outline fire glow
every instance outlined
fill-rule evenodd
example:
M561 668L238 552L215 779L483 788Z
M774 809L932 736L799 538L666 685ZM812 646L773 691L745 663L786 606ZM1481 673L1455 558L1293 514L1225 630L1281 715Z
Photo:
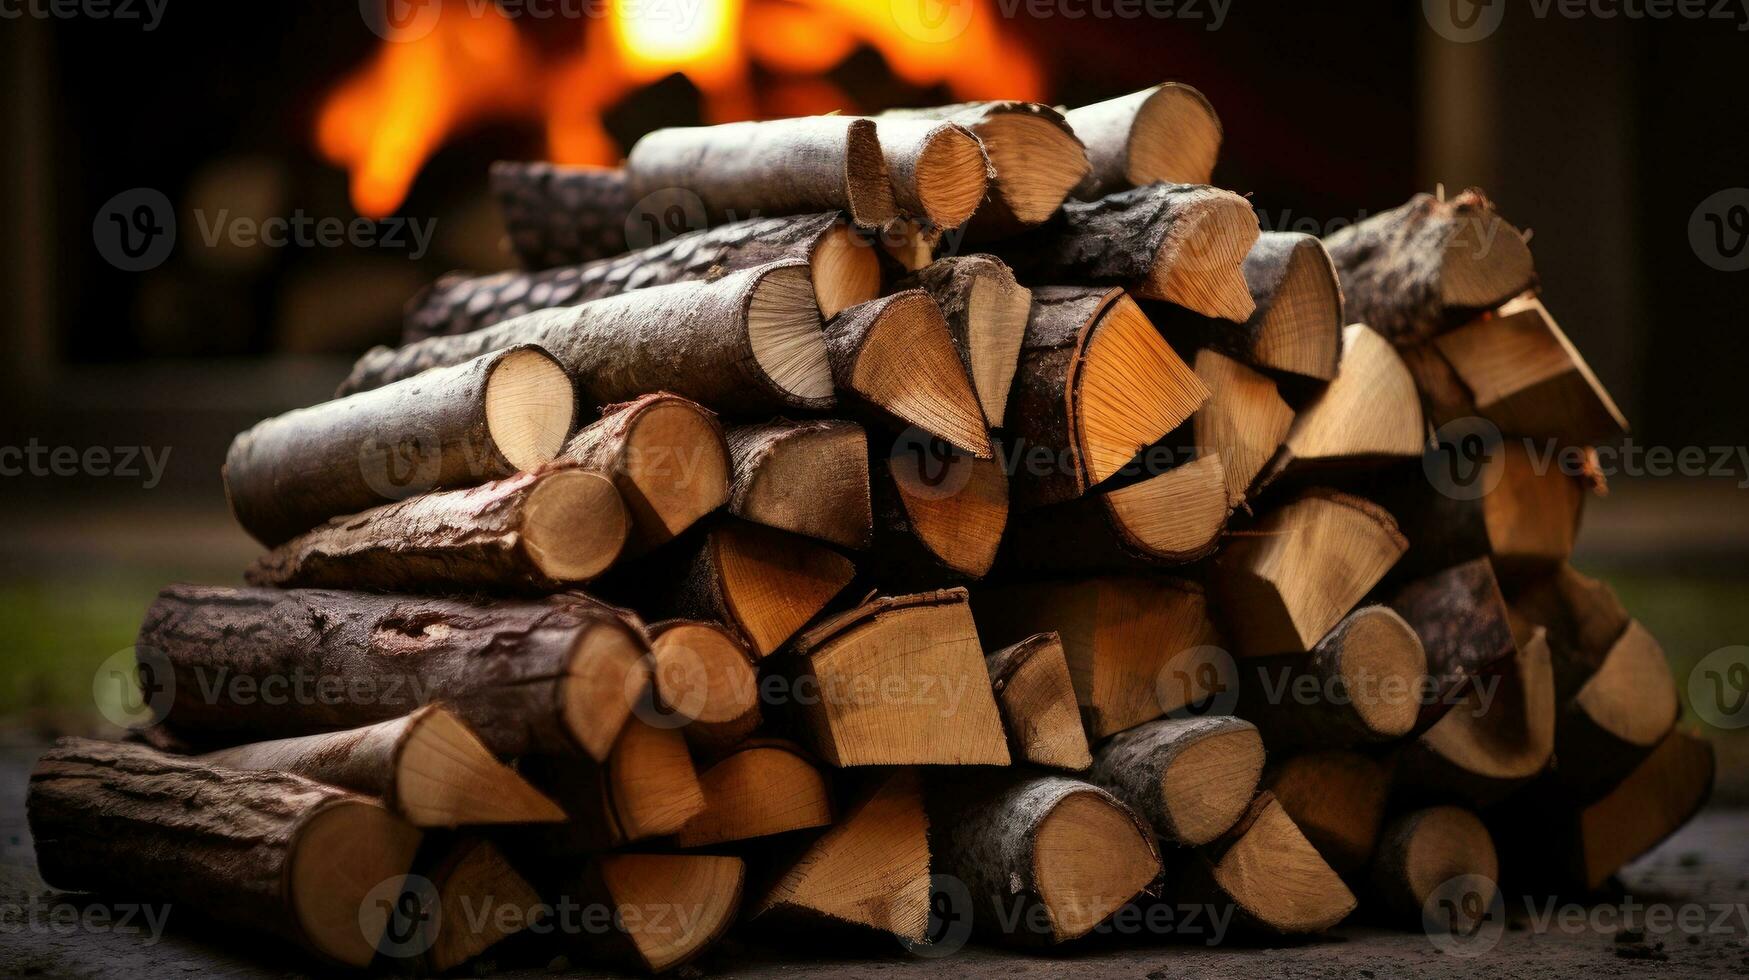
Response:
M460 130L491 119L527 120L544 126L548 159L569 164L613 165L624 155L602 124L603 113L634 91L674 73L684 74L699 90L705 123L860 109L824 75L863 44L880 54L897 78L915 86L942 86L957 100L1044 98L1044 80L1037 62L1019 41L999 28L997 10L986 0L584 0L577 12L583 37L575 50L556 57L536 51L504 9L489 0L413 0L436 6L425 16L389 22L382 45L369 61L327 93L317 114L316 145L324 157L349 171L352 202L360 214L379 218L398 209L424 162ZM763 72L757 94L752 81L755 68Z

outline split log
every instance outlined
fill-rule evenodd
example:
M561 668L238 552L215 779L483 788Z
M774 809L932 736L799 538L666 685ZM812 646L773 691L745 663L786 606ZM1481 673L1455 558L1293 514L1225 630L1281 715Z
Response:
M1390 344L1362 323L1344 328L1340 373L1300 409L1265 480L1321 473L1340 468L1371 465L1398 459L1420 460L1429 440L1414 379Z
M831 826L833 813L825 775L794 744L774 739L746 742L702 772L699 776L705 807L680 828L674 842L682 848L696 848L811 828Z
M829 542L850 549L867 549L872 536L872 509L868 462L869 450L865 429L853 423L838 421L781 421L729 428L726 439L734 471L727 511L743 520Z
M1506 666L1517 650L1503 596L1487 559L1477 559L1416 580L1398 589L1388 604L1407 621L1421 639L1426 652L1431 688L1422 706L1417 728L1424 731L1464 697L1474 679Z
M489 183L491 195L496 200L511 247L526 269L537 270L592 261L627 251L626 224L632 217L634 202L625 171L614 168L558 166L552 164L501 161L491 164Z
M1609 585L1580 573L1565 563L1552 573L1528 583L1512 597L1512 611L1547 629L1559 704L1567 704L1601 667L1633 621Z
M1230 830L1254 799L1264 759L1264 745L1255 726L1233 717L1194 717L1154 720L1114 736L1099 747L1087 776L1143 816L1163 842L1188 846L1206 845Z
M1326 931L1350 914L1358 904L1353 894L1319 854L1272 794L1261 792L1233 827L1218 840L1190 853L1178 884L1176 901L1201 904L1212 909L1232 908L1235 928L1242 932L1277 936L1314 934Z
M1207 184L1212 175L1224 133L1219 118L1205 96L1192 86L1169 81L1158 86L1065 112L1070 126L1085 145L1090 163L1089 176L1075 191L1077 197L1089 199L1158 182Z
M477 487L429 493L333 520L293 539L261 557L245 572L246 581L257 586L347 588L419 593L463 590L549 592L587 582L606 571L622 553L630 525L627 509L612 481L599 473L565 468L517 475Z
M1088 176L1088 154L1060 111L1036 103L1005 100L957 104L923 109L889 110L880 118L926 118L950 121L965 127L979 139L993 171L986 200L973 217L972 226L979 237L995 237L1046 221L1062 205L1068 194Z
M470 838L456 842L433 867L419 871L431 884L437 899L437 914L431 921L439 924L431 946L424 954L423 965L432 975L449 972L538 921L542 908L540 896L496 847L484 839Z
M1584 801L1597 800L1628 776L1674 729L1681 707L1670 663L1657 641L1639 621L1632 621L1610 646L1597 668L1569 700L1561 704L1554 726L1555 780L1571 797Z
M1421 696L1427 683L1427 658L1421 642L1407 622L1386 606L1364 606L1347 615L1307 653L1248 659L1240 668L1241 682L1237 713L1255 723L1272 749L1285 750L1351 746L1391 741L1407 735L1419 720Z
M1313 488L1263 516L1249 532L1241 532L1216 559L1212 575L1236 649L1242 657L1309 651L1379 581L1408 547L1392 518L1384 509L1359 497Z
M875 118L876 131L899 212L932 228L957 228L971 218L984 197L993 173L980 141L969 130L953 122L891 116Z
M824 834L803 849L752 908L751 919L788 922L810 927L822 922L846 924L888 933L915 944L926 941L932 888L929 822L916 769L878 770L850 808Z
M969 377L958 356L946 322L934 301L923 290L908 290L852 307L826 323L825 335L833 382L842 390L903 425L913 425L979 458L992 456L987 422Z
M653 624L649 628L653 660L652 689L661 707L673 716L687 720L681 730L689 744L708 755L745 740L761 722L757 679L750 650L728 627L706 621L672 620Z
M857 227L880 228L898 216L899 210L875 122L868 119L831 115L698 127L661 129L643 136L633 147L626 161L634 198L656 190L679 189L695 194L708 220L737 220L751 217L845 210Z
M1013 506L1017 511L1073 499L1121 471L1142 450L1178 427L1210 396L1207 388L1169 346L1137 305L1122 290L1078 287L1036 288L1015 380L1006 466L1013 479Z
M610 476L629 512L631 525L626 554L637 555L668 542L729 499L730 462L723 432L712 412L680 396L659 392L640 396L625 404L606 406L600 419L579 431L561 451L561 460Z
M167 735L193 745L212 746L354 728L399 717L429 702L442 702L499 757L580 750L602 759L647 685L646 644L637 620L575 592L532 601L442 599L319 590L238 589L181 585L163 590L148 611L136 643L143 657L169 668L170 705L161 725Z
M555 858L567 858L676 833L705 808L705 798L684 738L676 727L659 727L639 715L629 719L605 760L598 764L570 756L538 755L523 759L523 770L531 782L559 803L569 820L561 825L527 829L499 839L532 872L546 874Z
M1018 945L1053 945L1083 936L1150 886L1161 873L1160 854L1142 818L1110 793L1085 781L1063 776L1000 772L968 777L956 775L931 788L932 850L937 873L960 879L972 899L972 927L986 938Z
M1259 368L1325 381L1335 379L1343 349L1342 332L1345 325L1343 294L1332 260L1321 242L1313 236L1288 232L1263 232L1245 258L1243 270L1256 310L1236 332L1227 326L1225 338L1211 338L1211 343L1228 348L1232 354Z
M1331 868L1346 880L1353 880L1369 866L1380 834L1391 787L1391 775L1383 763L1349 749L1325 749L1289 756L1266 767L1260 786L1275 796L1285 811Z
M1086 770L1093 760L1081 721L1065 654L1059 637L1055 632L1037 634L986 656L986 666L1007 735L1011 757L1017 762L1070 771Z
M1120 571L1138 566L1187 564L1214 553L1231 512L1223 462L1219 454L1210 454L1138 482L1116 481L1111 489L1094 491L1076 500L1031 510L1017 517L1004 541L1004 567L1029 572Z
M1192 417L1192 432L1198 457L1218 457L1223 470L1229 509L1245 504L1254 482L1279 449L1293 423L1295 414L1283 399L1272 379L1217 351L1206 348L1197 352L1194 361L1195 372L1212 395Z
M727 932L740 909L746 869L742 858L694 854L652 854L628 853L601 855L592 859L564 895L574 909L611 911L611 927L605 930L584 928L571 935L570 941L579 958L638 973L655 974L675 969L700 955Z
M1566 561L1574 549L1587 495L1586 483L1557 469L1540 467L1526 443L1508 439L1485 464L1489 468L1480 479L1482 487L1494 487L1479 499L1483 528L1486 533L1489 557L1502 575L1522 576L1548 571Z
M377 388L432 368L465 362L484 353L519 344L537 344L550 351L576 383L578 400L591 407L629 401L653 391L670 391L718 411L753 414L829 408L834 401L819 313L804 263L792 260L744 270L707 282L687 282L638 290L568 308L537 311L468 334L432 338L396 349L377 347L362 356L340 388L341 395Z
M779 648L853 580L855 570L850 561L834 551L808 539L748 523L725 520L706 531L702 543L692 555L682 579L666 583L667 592L646 594L651 606L669 617L718 621L730 625L746 640L756 657L763 658ZM650 588L664 587L660 582L650 581Z
M939 585L946 581L981 579L993 568L1008 523L1009 503L1008 479L999 460L966 456L938 439L925 444L905 438L889 456L871 458L876 534L868 568L884 585Z
M1010 759L1002 723L984 664L983 653L965 589L957 588L913 595L874 599L824 621L799 636L792 646L798 658L795 690L817 692L802 704L802 725L816 753L832 766L940 764L951 765L1009 765Z
M993 249L1027 282L1078 282L1121 286L1141 298L1166 301L1204 315L1244 323L1256 310L1242 270L1245 258L1259 235L1257 218L1249 203L1237 194L1203 185L1152 184L1092 201L1067 203L1059 216L1029 232L1002 242Z
M202 755L198 760L218 768L242 770L278 770L381 799L384 805L416 827L451 827L482 824L556 822L564 819L563 811L526 782L516 771L498 761L480 739L447 709L430 704L404 717L357 729L243 745Z
M228 499L237 521L261 543L272 548L336 516L352 514L428 490L470 486L541 466L554 458L569 432L576 406L572 384L553 357L538 347L508 343L451 360L444 369L361 393L265 420L232 441L222 473Z
M411 868L421 833L373 801L287 773L221 769L133 744L65 738L40 759L30 779L27 812L40 875L55 888L170 903L246 930L268 932L299 944L336 963L360 969L372 961L389 912L365 901L381 884L399 879Z
M937 303L947 323L953 344L972 382L989 425L1000 428L1004 423L1009 392L1013 381L1031 309L1031 291L1019 285L1006 265L990 255L946 257L928 264L897 284L898 289L922 289Z
M451 272L421 292L407 305L401 342L410 344L429 337L468 333L541 309L572 306L638 289L692 280L706 280L780 261L806 261L817 307L827 318L854 304L877 297L880 291L880 266L873 248L835 213L742 220L680 235L643 249L582 264L569 264L532 271L514 270L479 276Z
M1008 644L1040 632L1059 632L1088 737L1095 741L1226 691L1238 679L1222 675L1218 636L1203 589L1191 582L1162 577L1104 577L1070 581L1007 585L981 589L974 607L981 636L992 646Z
M1401 206L1346 227L1323 239L1340 276L1349 321L1364 323L1399 347L1418 345L1537 286L1537 273L1523 234L1496 214L1491 202L1478 190L1471 188L1448 202L1422 192Z
M1390 917L1408 927L1423 927L1428 901L1445 898L1439 888L1455 878L1466 878L1465 884L1485 889L1478 904L1452 901L1435 910L1450 916L1445 925L1454 933L1468 936L1479 915L1494 904L1500 865L1493 839L1483 822L1471 811L1457 806L1438 806L1409 812L1393 820L1381 833L1369 877Z

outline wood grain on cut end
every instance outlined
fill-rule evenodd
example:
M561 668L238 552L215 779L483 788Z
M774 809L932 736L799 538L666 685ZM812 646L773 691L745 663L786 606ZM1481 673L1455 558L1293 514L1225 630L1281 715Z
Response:
M1320 380L1336 378L1344 324L1344 305L1340 282L1329 254L1318 239L1310 235L1270 232L1262 234L1245 259L1244 270L1257 309L1247 324L1252 362L1260 366Z
M756 362L776 387L800 400L829 404L834 392L821 327L821 315L807 269L799 266L783 266L763 275L753 290L746 313L748 338Z
M498 848L482 839L466 839L453 846L436 867L423 872L437 890L440 910L434 922L451 924L450 928L439 927L424 960L433 974L446 973L535 922L542 898L513 867ZM502 910L485 919L469 918L488 908Z
M1127 149L1126 177L1132 186L1161 182L1209 184L1218 157L1223 133L1220 121L1206 97L1194 87L1170 81L1155 88L1137 108Z
M915 168L916 194L925 218L938 227L955 229L972 216L985 196L990 164L978 140L962 127L950 126L937 129L926 138Z
M1190 846L1206 844L1228 832L1253 801L1264 758L1264 745L1254 725L1236 718L1213 716L1159 719L1119 733L1099 747L1089 777L1140 813L1163 841Z
M1033 851L1033 873L1056 940L1063 941L1083 936L1145 889L1160 872L1160 860L1131 813L1105 795L1089 791L1067 795L1038 823Z
M1086 335L1077 377L1073 379L1072 420L1087 485L1096 485L1116 474L1142 450L1184 422L1210 396L1206 386L1172 349L1133 300L1121 295L1102 314Z
M756 654L764 657L779 647L851 581L855 571L850 561L834 551L804 539L754 525L736 524L714 529L708 542L720 575L721 590L731 616L750 641Z
M1343 331L1344 343L1339 374L1299 411L1284 443L1281 467L1289 473L1348 463L1420 458L1428 441L1415 381L1392 345L1363 324L1353 324Z
M677 729L657 727L635 716L627 722L615 744L606 765L608 796L616 822L625 841L634 841L673 834L704 809L705 799L684 738Z
M419 832L374 802L358 798L337 800L315 812L299 825L292 840L290 860L282 881L301 931L317 951L343 964L362 968L374 958L376 942L388 922L388 911L372 908L366 899L385 882L405 873L412 861L420 839Z
M965 368L956 351L940 309L926 292L913 289L882 300L855 347L854 364L848 374L849 386L865 399L905 423L916 426L963 451L984 459L992 456L987 423Z
M1272 762L1262 777L1261 788L1272 793L1303 834L1337 873L1350 880L1369 865L1380 833L1391 788L1391 776L1384 765L1371 757L1348 749L1326 749L1291 755L1278 762Z
M982 578L993 567L1007 522L1009 507L1007 475L998 459L979 459L950 452L944 465L939 459L927 461L914 454L893 455L885 463L911 531L928 552L950 570L971 579Z
M554 459L570 434L576 411L575 395L571 381L554 357L537 348L526 348L510 352L496 363L486 378L484 409L487 428L498 451L516 470L530 471Z
M756 728L761 719L756 676L749 649L725 626L713 622L677 620L653 625L650 629L655 693L661 704L676 716L689 720L682 730L690 743L703 749L721 748L739 742Z
M1089 168L1086 152L1079 140L1058 121L1028 112L999 112L988 115L975 128L995 171L994 193L1021 226L1043 222L1055 213L1070 192L1086 178Z
M1242 323L1250 318L1256 307L1243 272L1243 262L1259 236L1258 218L1247 200L1234 193L1212 190L1180 206L1154 260L1145 283L1138 286L1138 294L1148 298L1161 299L1210 317Z
M852 306L879 297L881 277L879 260L872 245L847 224L839 221L816 242L810 257L810 275L820 316L827 319Z
M1489 471L1483 475L1483 486L1494 486L1480 501L1492 559L1504 574L1532 574L1552 570L1570 557L1575 544L1587 494L1586 484L1555 467L1541 468L1526 443L1510 439L1502 443L1487 464Z
M563 811L513 770L497 760L472 732L449 712L439 709L426 709L414 715L400 745L389 800L415 826L442 827L489 824L558 822L566 818Z
M1164 562L1191 561L1213 553L1231 511L1222 457L1212 453L1143 481L1103 494L1114 525L1127 542L1149 558Z
M769 740L754 742L727 755L699 775L706 806L677 832L676 843L685 848L704 847L734 841L830 825L833 814L825 775L792 744Z
M1061 641L1056 633L1042 633L987 655L986 662L1014 759L1043 767L1080 771L1091 765L1091 756Z
M562 683L563 716L572 738L592 759L605 759L649 681L645 642L624 623L603 621L583 632L572 655L571 666Z
M1358 900L1313 847L1276 799L1265 793L1240 822L1241 832L1213 865L1211 879L1252 921L1274 932L1287 935L1320 933L1334 926L1355 909Z
M530 491L522 511L521 538L533 564L547 577L557 582L586 582L601 574L619 557L632 523L618 490L607 476L582 470L568 469L546 474Z
M1238 361L1210 348L1198 350L1194 363L1195 372L1212 395L1193 415L1193 434L1199 456L1215 456L1220 459L1230 508L1236 508L1247 499L1252 484L1275 454L1296 418L1271 379Z
M1427 902L1441 886L1455 878L1466 878L1488 889L1477 908L1485 910L1492 904L1499 877L1499 863L1492 836L1479 818L1469 810L1454 806L1438 806L1406 813L1388 824L1381 833L1372 871L1373 884L1393 916L1406 924L1421 924ZM1447 910L1452 915L1474 915L1470 908Z
M854 549L869 547L872 522L866 430L854 423L834 421L781 422L735 427L727 433L734 472L728 510L741 519Z
M1017 284L1003 267L1001 273L975 277L967 302L966 322L971 374L986 416L992 426L1001 427L1030 310L1030 291Z
M670 970L697 956L728 929L738 912L745 878L745 862L739 857L689 854L615 854L596 858L595 870L614 911L614 927L632 948L635 965L652 974Z

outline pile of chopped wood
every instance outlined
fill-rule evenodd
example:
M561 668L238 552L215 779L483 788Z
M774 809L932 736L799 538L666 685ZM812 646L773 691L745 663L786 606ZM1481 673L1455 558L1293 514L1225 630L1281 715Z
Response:
M223 476L236 519L269 549L246 573L249 588L173 585L149 609L136 650L164 710L129 742L63 741L31 781L29 813L43 877L57 887L151 897L239 927L276 933L342 965L416 955L433 972L457 968L513 934L542 953L660 973L701 954L738 921L752 932L798 922L940 946L967 928L983 940L1036 946L1078 939L1127 910L1201 904L1239 935L1315 935L1359 911L1415 929L1452 878L1484 883L1453 910L1476 916L1497 888L1595 888L1692 816L1711 789L1711 747L1677 728L1676 686L1656 642L1603 587L1565 564L1594 476L1550 465L1544 441L1579 459L1626 424L1541 302L1527 240L1478 192L1420 197L1329 236L1264 232L1245 197L1208 186L1223 131L1199 92L1169 84L1071 112L1015 102L666 130L644 137L620 170L501 164L491 176L522 271L445 278L410 303L405 346L366 353L333 401L262 422L235 440ZM632 252L627 241L677 215L709 225Z

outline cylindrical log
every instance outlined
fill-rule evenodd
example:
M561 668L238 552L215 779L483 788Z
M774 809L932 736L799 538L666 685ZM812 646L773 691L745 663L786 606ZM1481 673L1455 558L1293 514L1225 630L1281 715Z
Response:
M1205 96L1192 86L1175 82L1167 83L1066 112L1067 121L1086 146L1091 171L1075 192L1078 198L1091 199L1129 188L1157 182L1207 183L1213 173L1223 134L1221 123Z
M1419 717L1420 702L1427 676L1427 658L1420 639L1403 618L1386 606L1372 605L1351 612L1307 653L1249 658L1241 667L1239 713L1255 723L1272 750L1335 748L1388 741L1408 735Z
M779 420L770 423L738 426L727 431L727 443L733 466L733 480L727 511L742 519L859 550L869 547L872 528L868 438L863 428L855 423L830 420L794 422Z
M1110 791L1142 815L1163 840L1182 845L1202 845L1229 831L1254 797L1264 758L1263 744L1254 725L1236 718L1213 716L1154 720L1110 738L1096 752L1087 778Z
M728 499L730 466L723 431L714 414L698 404L664 391L641 396L627 403L605 407L601 418L580 430L563 448L560 460L610 476L629 512L631 527L625 551L629 558L668 542L720 506Z

